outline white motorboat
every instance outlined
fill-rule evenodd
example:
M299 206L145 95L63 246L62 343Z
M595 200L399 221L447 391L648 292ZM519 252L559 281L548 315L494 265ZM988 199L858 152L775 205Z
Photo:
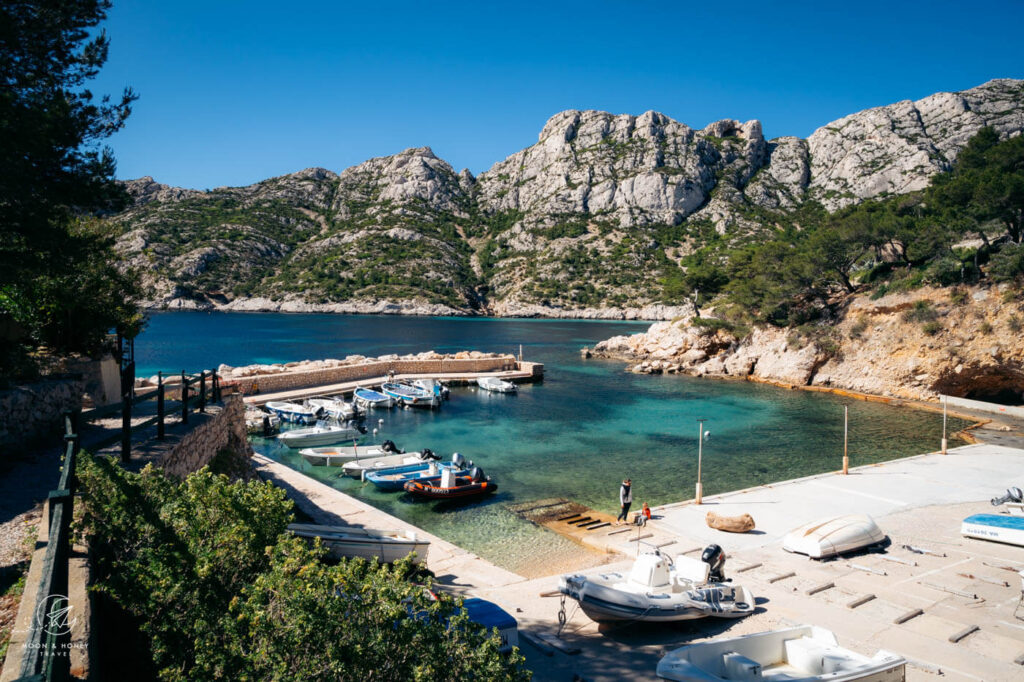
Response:
M353 405L342 400L317 398L312 398L307 401L309 406L319 410L320 414L339 421L354 419L356 415L356 411Z
M423 407L434 408L439 406L441 402L440 397L429 391L420 387L407 384L388 382L381 385L381 391L386 395L391 397L399 404L407 406Z
M278 415L282 421L291 423L310 424L315 424L317 420L316 411L313 409L299 404L280 401L270 401L265 404L266 409Z
M961 534L967 537L987 540L1020 546L1024 546L1024 516L1003 514L975 514L964 519L962 523Z
M424 561L429 544L429 540L419 538L413 530L376 530L357 527L307 524L288 524L288 530L297 536L309 539L319 538L334 559L360 557L366 559L377 559L383 563L390 563L407 557L410 553L415 552L414 563L420 563Z
M683 647L667 654L659 662L656 670L658 677L669 680L698 682L773 680L792 682L904 682L906 659L889 652L879 651L871 658L840 647L832 631L814 626L800 626L782 630L756 633L732 638L712 640Z
M394 404L393 398L378 391L361 387L357 387L354 392L353 397L353 402L361 407L365 409L372 408L391 408Z
M755 610L754 597L747 588L723 582L724 554L716 544L705 548L701 561L681 555L673 561L659 552L639 554L628 576L615 572L586 576L578 574L561 576L558 589L561 593L577 601L586 615L596 622L621 621L667 622L709 617L738 618L748 615Z
M863 549L875 545L883 545L887 540L887 536L879 528L870 516L862 514L856 514L823 518L798 527L784 537L783 547L786 551L803 554L816 559L822 559Z
M408 465L439 459L436 455L426 449L421 452L399 453L381 456L356 459L345 462L342 466L343 473L350 477L362 479L366 472L384 468Z
M257 435L268 436L277 432L280 428L281 420L279 416L275 413L270 413L255 409L246 410L244 417L246 424L247 433L251 435Z
M500 393L513 393L517 391L516 384L493 377L482 377L475 380L479 387L488 391Z
M436 397L440 399L448 399L450 392L449 388L441 382L435 379L416 379L408 382L411 385L420 388L431 393Z
M311 427L289 430L277 436L278 441L292 448L327 445L360 439L362 434L359 430L337 425L319 425Z
M389 456L400 452L391 440L387 440L380 444L365 445L313 447L300 450L299 454L310 464L316 466L331 466L340 467L349 461L364 458L376 458Z

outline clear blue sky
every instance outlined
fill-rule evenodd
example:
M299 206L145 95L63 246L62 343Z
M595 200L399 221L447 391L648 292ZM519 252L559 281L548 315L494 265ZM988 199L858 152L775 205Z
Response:
M121 179L150 175L167 184L198 188L243 184L317 165L339 171L362 161L416 146L429 146L458 170L466 166L475 174L535 141L545 121L556 112L572 108L637 114L654 109L696 128L722 118L761 119L767 136L808 135L818 127L854 111L942 91L966 89L996 77L1024 77L1020 37L1024 8L1022 0L983 2L753 2L705 3L627 1L474 3L434 2L207 1L117 0L105 28L113 41L109 62L91 89L116 95L127 84L141 95L126 129L111 139Z

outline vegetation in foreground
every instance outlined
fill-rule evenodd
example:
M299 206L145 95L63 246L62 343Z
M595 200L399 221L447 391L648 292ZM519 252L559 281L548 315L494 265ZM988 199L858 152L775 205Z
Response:
M517 651L507 658L498 653L499 639L468 620L458 601L443 595L435 600L429 593L429 580L417 585L408 560L389 566L353 559L329 565L322 562L323 552L284 532L293 518L292 505L281 489L264 482L235 482L204 469L179 482L150 466L138 474L126 472L112 461L83 454L79 468L84 510L75 523L80 536L87 540L96 560L97 590L136 622L149 648L148 675L161 680L495 680L530 680Z

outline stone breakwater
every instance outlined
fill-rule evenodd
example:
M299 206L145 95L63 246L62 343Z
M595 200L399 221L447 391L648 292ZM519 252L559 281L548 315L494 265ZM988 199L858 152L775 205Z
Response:
M359 355L351 355L341 359L310 360L279 364L260 364L236 367L221 364L217 373L226 384L236 386L242 394L271 392L381 378L390 373L435 375L516 370L519 364L514 356L508 354L486 353L475 351L463 351L453 354L441 354L434 351L426 351L418 354L396 355L384 355L376 358ZM137 383L147 386L156 384L156 376ZM170 377L166 381L173 384L178 378Z
M694 317L653 324L646 333L613 337L582 351L584 355L622 359L631 363L630 371L641 373L682 373L697 376L734 377L789 385L835 388L882 396L916 400L935 400L941 394L1024 403L1024 304L1010 288L975 288L955 290L926 288L870 300L866 297L853 298L840 318L809 336L790 329L759 327L741 340L725 328L694 323Z
M0 392L0 454L8 453L16 446L47 440L58 443L63 432L62 417L63 411L73 411L81 408L84 385L83 379L77 375L66 376L22 385Z
M158 465L169 474L182 478L210 464L219 454L227 459L220 461L232 474L244 478L250 475L248 461L253 452L248 444L244 416L244 405L240 395L227 395L221 406L212 405L207 408L208 418L193 429L178 442L173 449L162 457Z

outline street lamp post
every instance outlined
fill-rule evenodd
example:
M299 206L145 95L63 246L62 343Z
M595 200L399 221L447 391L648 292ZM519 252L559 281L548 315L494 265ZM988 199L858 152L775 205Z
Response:
M943 430L941 442L941 452L943 455L947 454L947 397L943 394Z
M848 406L844 406L844 443L843 466L843 474L847 476L849 467L848 446Z
M698 455L698 473L696 485L695 503L698 505L702 504L702 445L704 437L703 424L706 420L706 418L698 418L699 428Z

